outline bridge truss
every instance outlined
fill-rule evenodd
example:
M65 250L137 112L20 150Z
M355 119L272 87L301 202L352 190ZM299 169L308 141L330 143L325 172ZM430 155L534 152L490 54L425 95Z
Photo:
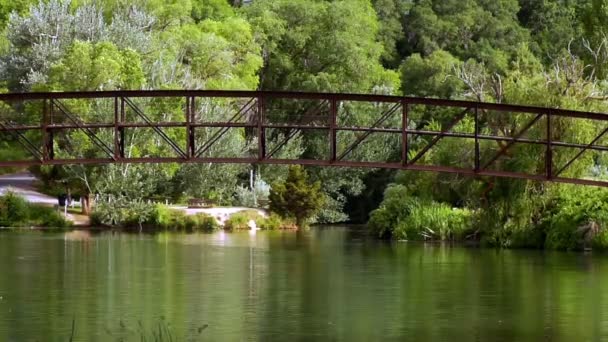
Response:
M595 179L581 179L568 173L580 163L589 163L589 156L608 151L608 144L603 143L608 131L608 114L514 105L377 95L244 91L202 91L156 90L152 91L124 91L0 94L0 139L20 144L29 157L15 160L0 160L0 167L47 165L128 163L220 163L293 164L323 166L382 168L453 173L475 176L504 177L603 186L608 186L608 182ZM297 137L323 137L323 154L298 159L281 157L281 150ZM154 141L166 147L161 154L137 154L128 149L128 141L139 129L153 132ZM429 163L429 155L441 144L451 139L468 148L467 158L458 157L441 165ZM356 153L366 144L373 145L377 135L388 137L395 142L390 158L383 160L367 160ZM242 155L223 155L212 152L232 129L254 144ZM83 155L70 154L72 137L75 132L90 145L94 152ZM541 167L523 170L517 170L517 158L528 158L521 153L525 150L531 153ZM588 128L587 140L562 134L567 125L581 125Z

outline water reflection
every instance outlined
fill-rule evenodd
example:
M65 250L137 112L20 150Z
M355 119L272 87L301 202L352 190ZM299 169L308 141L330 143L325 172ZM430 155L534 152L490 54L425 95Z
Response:
M201 326L207 325L202 334L208 340L344 340L349 341L392 340L594 341L608 338L608 305L601 281L607 277L607 256L599 255L468 249L432 244L382 243L365 239L361 232L332 228L300 232L266 232L246 233L129 235L113 233L94 235L77 231L66 234L12 233L0 234L0 341L47 340L67 340L74 318L80 340L95 341L116 340L116 330L124 328L120 335L125 341L138 340L139 320L147 330L162 321L170 327L176 340L188 339Z

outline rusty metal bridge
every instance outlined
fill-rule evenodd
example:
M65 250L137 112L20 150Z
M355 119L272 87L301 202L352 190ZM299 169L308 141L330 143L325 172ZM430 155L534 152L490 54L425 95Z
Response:
M323 166L381 168L452 173L481 177L504 177L603 186L608 186L608 182L592 178L580 178L574 170L598 164L598 155L608 150L608 145L603 141L608 131L608 114L514 105L378 95L249 91L217 91L155 90L151 91L120 91L0 94L0 141L11 146L19 146L26 157L0 161L0 167L51 165L124 163L222 163L293 164ZM323 142L315 155L304 153L305 157L289 158L281 157L280 151L298 136ZM213 147L225 143L224 135L235 130L252 144L240 155L222 155ZM373 136L384 136L384 141L392 141L391 149L383 160L371 160L356 152L367 144L367 149L381 148ZM133 137L141 130L148 131L150 139L137 145L160 144L165 147L154 152L133 152ZM465 153L451 155L444 147L441 165L428 156L450 139ZM585 137L565 134L572 125L579 125L588 133ZM84 144L89 147L78 155L73 144ZM527 163L517 163L521 158L528 158ZM528 166L518 170L519 164Z

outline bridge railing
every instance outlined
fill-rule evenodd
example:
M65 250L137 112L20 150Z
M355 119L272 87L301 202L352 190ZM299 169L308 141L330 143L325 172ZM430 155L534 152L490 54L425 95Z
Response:
M608 186L598 179L579 179L581 168L591 168L595 157L608 150L604 140L608 131L608 116L604 114L515 105L378 95L281 92L160 90L156 91L128 91L0 94L0 138L20 145L29 158L0 161L0 166L125 163L231 163L296 164L343 167L364 167L443 172L476 176L496 176ZM303 142L316 142L302 147Z

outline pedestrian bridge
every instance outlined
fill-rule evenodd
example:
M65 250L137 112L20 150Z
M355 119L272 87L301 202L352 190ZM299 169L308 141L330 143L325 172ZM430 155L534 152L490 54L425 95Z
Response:
M576 170L597 168L602 154L608 150L608 144L604 141L608 128L607 114L526 106L395 96L352 94L250 91L154 90L150 91L121 91L0 94L0 140L13 142L10 146L20 146L27 157L0 161L0 167L50 165L128 163L219 163L294 164L330 167L364 167L452 173L477 177L502 177L603 186L608 186L608 182L595 178L579 178ZM249 144L241 155L222 155L219 145L227 143L227 134L236 130ZM280 152L298 137L305 142L314 141L315 149L305 149L304 157L287 158ZM164 147L151 152L133 154L133 144L143 147L151 143ZM586 134L571 134L571 127L580 127ZM143 132L150 138L144 141L136 141ZM442 144L455 146L453 154ZM439 158L431 158L438 151L444 154Z

